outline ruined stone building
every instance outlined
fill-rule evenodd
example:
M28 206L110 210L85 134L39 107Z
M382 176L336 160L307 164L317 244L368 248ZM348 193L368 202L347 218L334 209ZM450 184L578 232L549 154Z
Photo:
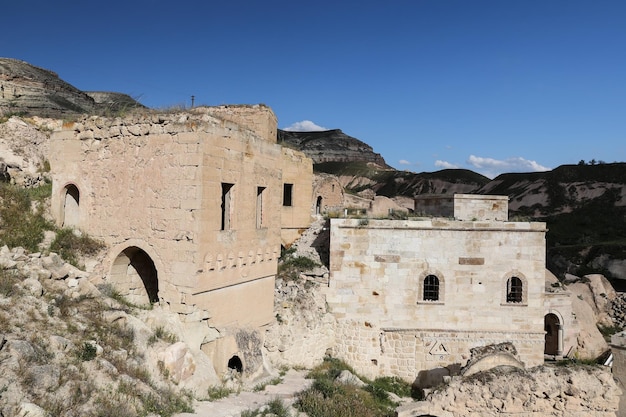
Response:
M327 301L337 320L335 355L344 359L359 372L367 376L395 375L409 381L426 382L433 375L451 375L467 363L471 348L503 342L512 342L525 366L533 366L543 363L545 354L560 356L576 343L576 326L567 293L546 292L545 243L546 223L508 221L508 197L458 194L444 197L427 197L416 200L415 212L436 216L407 220L331 219L330 276Z
M273 320L274 281L281 244L291 243L311 222L312 162L300 152L284 148L276 143L277 119L269 108L258 105L200 108L173 114L142 114L113 119L94 117L67 124L52 134L50 160L53 181L52 212L59 225L73 227L105 242L109 250L100 268L102 282L111 284L125 297L137 304L159 303L162 308L178 313L190 327L185 342L208 353L219 373L240 350L232 329L260 330ZM209 327L219 329L219 337L208 331Z

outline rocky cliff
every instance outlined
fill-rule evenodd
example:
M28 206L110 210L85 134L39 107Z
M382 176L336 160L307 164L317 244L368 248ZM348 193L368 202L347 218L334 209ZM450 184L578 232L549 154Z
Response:
M34 115L44 117L62 117L69 114L84 113L88 114L114 112L131 107L144 107L131 98L127 95L119 93L105 93L101 92L91 93L84 92L64 81L54 72L34 66L26 62L9 58L0 58L0 114L17 114Z
M278 130L278 142L286 146L294 148L302 151L317 164L328 162L370 162L381 168L390 168L380 154L374 153L372 147L361 141L344 133L338 129L333 130L308 132L298 132Z

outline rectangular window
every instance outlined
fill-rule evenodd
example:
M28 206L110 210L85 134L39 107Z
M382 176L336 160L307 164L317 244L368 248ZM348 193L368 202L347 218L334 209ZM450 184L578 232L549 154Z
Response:
M264 209L263 198L266 187L257 187L256 211L256 227L261 229L264 225Z
M222 190L221 199L221 230L229 230L231 227L232 200L232 196L234 184L222 183L221 186Z
M293 184L284 183L283 198L283 206L292 206L292 202Z

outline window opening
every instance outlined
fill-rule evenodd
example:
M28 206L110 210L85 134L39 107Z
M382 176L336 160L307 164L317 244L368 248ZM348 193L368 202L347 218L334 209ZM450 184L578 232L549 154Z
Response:
M283 206L292 206L293 185L293 184L286 183L284 184L283 195Z
M507 282L507 303L521 303L523 299L523 285L521 279L517 277L510 277Z
M79 217L80 195L78 188L75 185L71 184L65 188L64 204L63 209L63 227L75 227L79 225Z
M221 230L228 230L231 228L232 196L232 191L234 184L222 183L221 209Z
M424 278L423 295L423 299L429 301L439 301L439 279L434 275L429 275Z
M261 229L264 225L264 214L263 197L266 187L257 187L257 191L256 212L256 227Z

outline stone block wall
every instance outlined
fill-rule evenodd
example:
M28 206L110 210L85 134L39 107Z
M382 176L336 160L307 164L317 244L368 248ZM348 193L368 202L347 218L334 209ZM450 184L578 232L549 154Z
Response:
M294 242L301 234L305 230L310 226L312 219L310 208L311 204L313 169L312 160L307 157L304 153L287 148L282 148L282 163L281 167L283 188L282 191L282 199L280 203L281 229L281 240L283 245L288 245ZM286 189L283 187L290 186L289 195L285 195Z
M343 213L343 210L346 205L344 201L344 189L337 177L326 174L317 174L314 176L313 191L313 204L312 211L314 214L337 213Z
M226 106L218 108L200 108L177 114L136 114L124 119L90 117L74 123L69 122L52 135L50 159L53 182L52 212L59 225L71 225L106 243L111 249L100 268L101 278L119 284L121 288L130 288L137 285L122 282L134 275L123 271L134 269L137 276L150 269L153 288L158 283L158 299L162 305L181 314L208 317L208 325L220 328L243 326L258 328L273 321L273 285L281 242L283 174L296 175L301 183L312 182L311 161L296 151L284 152L276 142L276 118L266 106ZM310 216L310 184L305 200L295 199L293 210ZM143 262L132 261L138 251ZM308 225L301 216L299 226Z
M382 375L389 371L410 381L421 371L463 362L470 348L494 342L513 340L523 362L530 366L542 363L544 338L545 223L466 222L437 219L418 221L405 221L350 219L331 219L330 280L327 297L328 305L338 321L337 352L358 370L369 376ZM517 276L524 285L519 302L507 302L507 280ZM424 279L431 274L439 280L438 300L424 299Z
M508 221L508 196L502 196L483 195L465 194L455 194L453 195L423 195L415 198L415 210L416 215L421 215L452 218L459 220L469 221L476 220L489 220Z

